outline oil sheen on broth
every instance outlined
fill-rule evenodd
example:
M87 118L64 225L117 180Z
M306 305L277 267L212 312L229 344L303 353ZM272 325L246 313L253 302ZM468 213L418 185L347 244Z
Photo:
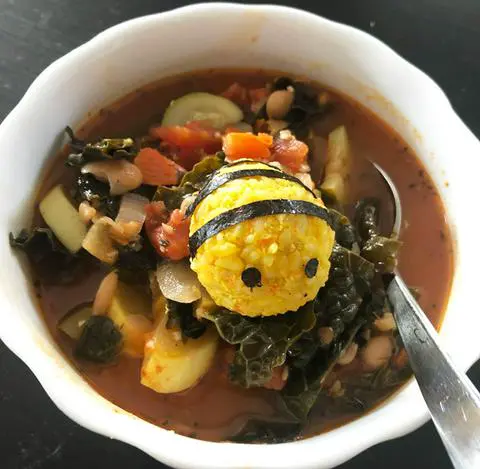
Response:
M453 267L452 242L440 198L430 178L412 151L399 136L365 108L341 95L332 92L334 109L322 119L316 130L320 135L325 136L338 125L344 124L348 130L354 157L354 168L349 188L353 201L365 197L378 197L388 209L381 220L387 226L392 222L392 209L387 190L367 160L378 162L393 179L399 190L403 205L404 227L400 236L404 243L400 254L399 269L408 284L417 288L420 293L420 303L433 323L439 327L449 294ZM92 300L105 271L100 267L84 273L79 282L65 286L39 284L40 305L51 333L82 375L98 392L117 405L157 425L174 430L182 434L213 441L223 440L237 433L249 419L282 420L275 393L263 388L244 389L226 381L221 349L213 367L196 387L180 394L160 395L139 383L141 360L122 355L114 365L101 367L78 361L73 356L70 342L57 329L58 322L65 313L78 304ZM167 79L138 90L92 116L78 132L79 136L88 140L104 137L142 136L151 125L159 122L164 111L172 99L193 91L223 92L233 81L254 88L263 86L279 74L255 70L213 71L209 70ZM326 410L325 403L319 402L313 411L303 435L309 435L327 430L353 418L368 409L348 410L336 409L334 405ZM68 185L70 176L63 164L63 153L57 160L40 188L39 198L60 181ZM392 390L375 392L368 405L372 406L382 401ZM42 222L38 212L35 218L36 225Z

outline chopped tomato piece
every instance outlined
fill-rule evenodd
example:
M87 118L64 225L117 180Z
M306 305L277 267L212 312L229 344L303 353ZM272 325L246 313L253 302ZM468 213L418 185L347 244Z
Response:
M143 178L143 183L150 185L176 185L181 177L185 172L184 168L183 168L170 159L161 154L158 150L151 148L142 148L134 160L134 163L141 171Z
M286 383L288 375L288 368L281 366L272 369L272 375L271 380L264 384L264 388L275 390L277 391L282 390Z
M145 228L150 241L157 253L164 257L174 260L181 260L189 255L189 245L188 247L190 218L186 218L180 210L176 209L169 216L167 211L163 202L154 202L146 205L146 213Z
M239 84L240 83L235 82L226 89L226 90L220 95L232 101L238 105L242 107L248 105L249 97L248 93L246 88Z
M269 161L272 159L270 149L274 139L270 135L261 133L257 135L250 133L231 132L223 137L223 150L228 158L231 160L235 160L243 158L248 158L261 161Z
M252 89L248 91L250 102L250 108L252 112L257 113L266 102L267 98L270 92L266 87L262 88Z
M159 139L169 145L176 157L177 162L188 171L205 155L215 153L221 149L221 136L212 129L208 129L196 122L192 122L185 126L154 127L150 131L150 135L154 138Z
M222 96L232 101L244 109L249 108L256 113L264 103L269 94L269 90L265 88L248 89L236 82L229 86L221 95Z
M307 145L304 142L297 140L293 137L286 139L279 138L275 140L271 148L272 154L272 159L279 162L283 165L288 167L294 172L298 172L301 168L301 166L307 162L307 157L309 149Z

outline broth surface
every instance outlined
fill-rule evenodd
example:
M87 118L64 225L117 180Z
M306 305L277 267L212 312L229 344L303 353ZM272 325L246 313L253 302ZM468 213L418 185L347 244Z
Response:
M318 125L317 132L326 137L330 131L342 123L346 126L354 154L354 169L350 183L351 199L357 200L363 197L378 197L386 210L382 217L385 231L392 223L392 208L386 186L367 160L377 162L391 176L400 193L404 218L401 239L404 243L400 255L399 269L406 282L419 290L421 305L434 325L438 328L448 299L453 270L453 254L451 237L440 198L428 174L406 143L391 129L364 107L332 91L334 108ZM189 436L215 441L223 440L238 432L248 419L278 419L276 393L265 389L244 389L229 383L221 375L220 360L195 388L176 395L160 395L140 384L140 372L141 360L121 356L114 365L102 367L75 360L72 354L72 342L57 330L57 323L69 310L80 303L92 300L105 271L99 267L84 273L79 282L66 286L49 286L39 283L40 303L48 326L57 343L91 385L101 394L120 407L156 424ZM161 81L136 91L92 117L77 132L80 137L91 141L100 137L143 136L152 124L160 122L163 112L172 99L193 91L220 93L234 82L254 88L263 86L280 74L255 70L231 71L214 70L195 73ZM327 412L320 403L314 410L304 434L309 435L337 426L353 417L357 413ZM63 164L63 154L61 154L43 184L39 194L40 199L52 186L61 182L68 186L71 176ZM386 396L386 392L378 392L372 403L381 402ZM41 218L37 212L35 221L40 224Z

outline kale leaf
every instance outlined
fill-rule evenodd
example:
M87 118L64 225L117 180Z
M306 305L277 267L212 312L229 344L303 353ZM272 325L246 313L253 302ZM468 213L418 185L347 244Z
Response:
M81 358L98 363L107 363L112 361L118 354L122 348L123 340L122 333L109 316L93 315L88 319L83 327L81 335L75 347L75 355Z
M70 147L72 151L68 156L65 165L72 167L80 167L87 163L95 161L117 159L125 159L132 161L137 153L136 145L132 138L119 138L109 139L105 138L93 143L87 143L77 138L70 127L66 127L65 131L69 136L71 140Z
M191 171L187 172L183 177L179 186L173 187L159 186L154 197L154 201L164 201L167 210L172 211L179 208L184 198L190 194L201 189L211 174L225 164L223 159L218 155L209 156L203 159L193 167Z
M110 188L108 184L98 180L91 174L85 174L79 173L76 179L73 188L73 197L79 204L83 201L88 201L93 207L112 219L115 219L119 210L121 197L117 196L110 196Z
M181 331L183 339L186 340L187 338L196 339L202 336L206 330L206 324L195 317L193 313L193 303L181 303L168 299L167 300L167 328L176 328Z
M263 443L276 444L291 441L298 437L303 427L303 425L298 422L287 422L265 421L253 419L248 421L242 429L236 434L230 438L230 441L241 443Z
M24 229L15 237L11 232L9 236L10 245L15 248L25 252L35 273L41 278L43 283L48 284L66 284L71 283L77 279L79 274L91 263L88 256L84 256L82 252L74 255L64 248L49 228L35 228L30 232Z
M289 377L286 385L282 392L282 397L285 409L291 417L301 421L305 421L310 411L315 404L322 391L325 380L336 364L343 351L350 345L361 328L367 321L359 315L348 327L331 345L327 350L320 348L306 367L302 368L291 367Z
M382 236L379 231L380 203L378 199L371 198L367 198L360 201L356 206L355 221L359 243L361 247L361 256L371 262L375 264L376 269L381 272L392 272L396 269L398 253L402 243L397 239Z
M287 357L287 352L303 333L310 330L314 327L316 320L313 308L314 303L310 302L295 312L288 312L284 314L272 317L264 317L250 318L222 309L209 315L208 319L214 322L220 335L226 342L238 346L230 370L230 380L244 387L262 386L271 379L273 368L283 365Z

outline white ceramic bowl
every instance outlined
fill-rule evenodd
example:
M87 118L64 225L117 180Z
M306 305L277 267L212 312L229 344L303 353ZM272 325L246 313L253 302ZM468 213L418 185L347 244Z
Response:
M96 432L130 443L169 465L179 468L211 469L230 468L328 468L339 464L372 445L410 432L427 420L427 412L416 384L412 383L374 412L331 432L301 441L277 445L243 445L197 441L156 427L120 409L98 395L67 362L48 333L31 294L25 266L9 248L7 234L28 224L34 191L46 162L60 147L63 141L62 131L66 124L77 125L91 112L142 85L175 73L210 67L262 67L305 75L346 93L370 108L401 133L418 154L432 175L444 200L456 243L455 279L447 314L441 333L444 344L458 364L465 369L479 357L478 331L480 327L480 316L476 310L478 261L475 219L467 206L480 174L480 144L453 111L445 95L432 80L373 37L359 31L298 10L273 6L244 6L233 4L202 4L130 21L111 28L52 64L34 82L21 101L0 127L0 192L3 202L0 207L0 337L32 370L57 406L78 423Z

